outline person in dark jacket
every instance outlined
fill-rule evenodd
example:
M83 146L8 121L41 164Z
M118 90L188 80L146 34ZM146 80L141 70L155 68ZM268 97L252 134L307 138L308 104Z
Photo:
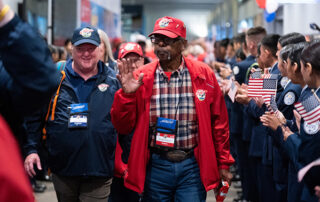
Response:
M0 135L0 161L2 162L0 170L1 188L0 201L21 202L19 201L31 202L35 200L32 191L28 178L24 171L20 152L16 139L20 143L24 138L23 118L45 104L49 100L51 95L55 90L58 85L58 73L52 61L50 53L46 43L34 29L29 25L22 22L18 16L16 16L9 6L4 4L3 0L0 0Z
M21 21L18 16L15 16L13 12L9 10L8 12L0 22L0 113L5 118L14 134L20 139L18 129L24 116L29 114L46 104L58 85L58 81L59 75L51 58L51 54L45 41L41 37L31 26ZM5 6L0 1L0 8Z
M60 85L54 97L49 105L44 131L47 137L46 142L49 155L49 166L53 174L52 178L58 201L64 202L75 201L107 201L110 191L114 167L114 157L116 142L116 132L111 122L110 110L113 102L114 94L120 87L114 71L99 60L100 54L100 38L96 29L91 26L78 28L74 32L72 40L73 47L72 58L67 61L64 71L60 71L62 75ZM41 169L40 159L37 153L38 138L42 127L40 126L42 114L29 118L28 124L28 142L25 146L28 155L25 160L25 169L30 176L34 175L34 164L36 164L38 169Z

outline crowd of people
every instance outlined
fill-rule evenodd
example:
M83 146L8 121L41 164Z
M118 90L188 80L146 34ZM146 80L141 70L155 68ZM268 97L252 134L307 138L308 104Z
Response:
M223 200L232 180L240 180L242 190L235 202L306 201L318 201L320 197L319 163L320 97L320 41L307 41L301 33L290 33L282 36L267 33L263 27L254 27L230 39L216 40L211 47L202 39L186 41L187 29L183 21L166 15L155 22L153 32L149 34L149 41L139 36L135 42L125 42L119 38L111 40L104 31L90 26L75 28L71 39L66 40L64 48L50 46L27 24L23 22L0 0L0 76L1 80L0 119L0 160L6 163L0 168L0 201L35 201L31 190L42 192L46 188L36 183L35 176L52 181L59 202L86 201L136 202L141 201L206 201L207 192L213 189L218 200Z
M232 65L232 70L225 75L224 70L220 73L222 88L227 93L233 84L237 87L234 104L227 96L226 101L229 111L230 133L233 155L236 159L243 191L239 201L317 201L315 193L319 194L319 165L312 167L302 180L298 178L298 171L302 168L320 157L319 148L319 115L317 111L320 105L318 87L319 65L317 57L320 44L317 40L306 42L304 35L297 33L291 33L281 36L274 34L269 34L261 27L254 27L247 31L245 37L246 46L242 46L243 51L246 52L247 58ZM274 87L275 93L269 102L264 97L262 90L258 90L258 95L252 96L252 89L257 74L261 78L265 78L264 82L271 78L277 81ZM303 112L296 104L303 103ZM315 99L311 106L309 99ZM310 116L314 118L313 122L309 122Z

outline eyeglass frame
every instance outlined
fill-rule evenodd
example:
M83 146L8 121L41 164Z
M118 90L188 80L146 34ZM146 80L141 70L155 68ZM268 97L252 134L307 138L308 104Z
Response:
M178 41L183 40L181 39L184 39L179 36L175 38L165 37L167 36L161 37L159 37L155 35L151 35L150 38L150 39L153 45L154 44L159 44L161 40L163 43L163 44L167 46L167 45L171 45ZM158 40L158 42L156 42L156 37Z

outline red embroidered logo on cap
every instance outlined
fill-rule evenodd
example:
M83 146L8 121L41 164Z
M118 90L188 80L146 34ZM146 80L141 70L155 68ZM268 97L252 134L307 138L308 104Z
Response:
M134 49L135 45L136 44L127 43L129 44L125 44L127 45L124 47L125 50L130 51Z
M170 22L174 22L172 21L174 20L166 18L162 18L160 22L159 21L159 26L163 28L168 26Z
M139 56L143 56L143 52L139 44L133 42L129 42L127 43L121 44L118 56L118 58L122 58L125 57L126 54L131 53L135 53L139 55Z

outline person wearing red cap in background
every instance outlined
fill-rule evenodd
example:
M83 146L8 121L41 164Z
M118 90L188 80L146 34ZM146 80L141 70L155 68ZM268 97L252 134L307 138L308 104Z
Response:
M229 166L233 164L234 160L230 154L228 117L224 99L213 71L204 63L183 57L182 52L187 45L186 36L186 28L182 20L165 16L156 21L153 32L149 35L153 44L158 60L136 69L132 61L123 59L118 62L119 73L118 77L123 88L116 92L111 112L112 121L117 131L121 134L127 134L134 130L128 164L128 171L124 186L139 193L144 192L144 201L179 201L190 202L206 200L206 191L217 188L221 183L221 179L230 182L232 175L229 171Z
M129 189L124 186L124 179L127 175L127 167L128 157L130 150L130 145L132 138L133 134L131 131L130 135L123 135L119 134L115 153L115 161L114 176L113 181L111 187L111 192L109 202L139 202L139 194ZM126 43L122 43L119 49L118 58L120 59L124 58L129 59L134 63L137 68L145 64L144 63L143 52L141 46L137 43L131 42Z
M130 42L126 43L121 44L120 49L119 47L118 59L127 58L125 59L130 59L134 62L136 63L136 67L140 67L140 66L144 65L143 51L141 47L138 43Z

